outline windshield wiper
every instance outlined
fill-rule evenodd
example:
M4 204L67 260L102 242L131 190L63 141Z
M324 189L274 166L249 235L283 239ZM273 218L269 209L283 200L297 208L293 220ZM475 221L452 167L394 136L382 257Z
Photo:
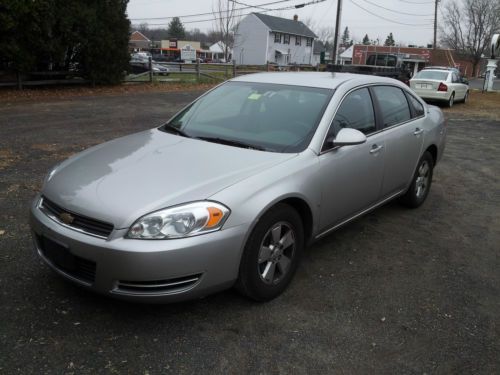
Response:
M191 138L193 138L192 137L182 130L173 126L169 124L165 124L162 128L164 131L176 134L184 137Z
M267 151L267 149L261 146L251 144L240 141L221 138L215 137L200 137L196 138L199 139L211 142L223 144L238 147L250 149L263 151Z

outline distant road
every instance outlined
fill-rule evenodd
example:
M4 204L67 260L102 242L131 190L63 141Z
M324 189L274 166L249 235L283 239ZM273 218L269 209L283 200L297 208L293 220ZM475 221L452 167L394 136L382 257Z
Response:
M472 89L477 89L482 90L484 82L484 79L480 78L475 78L477 79L471 79L469 82L469 87ZM496 78L494 79L493 88L495 90L500 90L500 79Z

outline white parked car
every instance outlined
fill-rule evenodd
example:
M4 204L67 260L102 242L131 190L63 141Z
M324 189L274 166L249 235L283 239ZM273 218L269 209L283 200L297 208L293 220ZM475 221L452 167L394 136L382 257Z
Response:
M460 75L456 68L445 68L437 67L435 68L428 68L424 69L415 75L410 81L410 87L423 99L427 101L439 101L446 102L448 107L452 107L455 101L461 101L465 103L468 99L469 91L468 81Z

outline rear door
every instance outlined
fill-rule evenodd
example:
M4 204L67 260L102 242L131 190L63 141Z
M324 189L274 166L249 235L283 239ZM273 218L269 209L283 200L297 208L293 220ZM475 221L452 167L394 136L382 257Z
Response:
M455 91L455 99L457 100L461 100L465 98L467 87L462 81L458 74L454 72L452 74L452 78L453 88Z
M412 95L399 87L398 86L373 86L371 90L376 103L377 113L380 119L385 141L385 167L381 198L387 198L406 189L413 175L423 147L424 127L425 114L423 105Z

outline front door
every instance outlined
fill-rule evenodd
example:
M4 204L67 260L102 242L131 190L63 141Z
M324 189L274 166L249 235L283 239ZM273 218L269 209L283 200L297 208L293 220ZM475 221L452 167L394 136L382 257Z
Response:
M322 232L339 224L376 203L380 198L384 170L385 146L383 134L379 133L375 134L376 126L371 94L367 88L362 88L351 92L344 98L333 120L326 139L335 136L341 128L352 128L362 131L367 137L367 142L361 145L334 147L330 149L326 142L320 157L320 171L322 178L322 194L320 226Z

